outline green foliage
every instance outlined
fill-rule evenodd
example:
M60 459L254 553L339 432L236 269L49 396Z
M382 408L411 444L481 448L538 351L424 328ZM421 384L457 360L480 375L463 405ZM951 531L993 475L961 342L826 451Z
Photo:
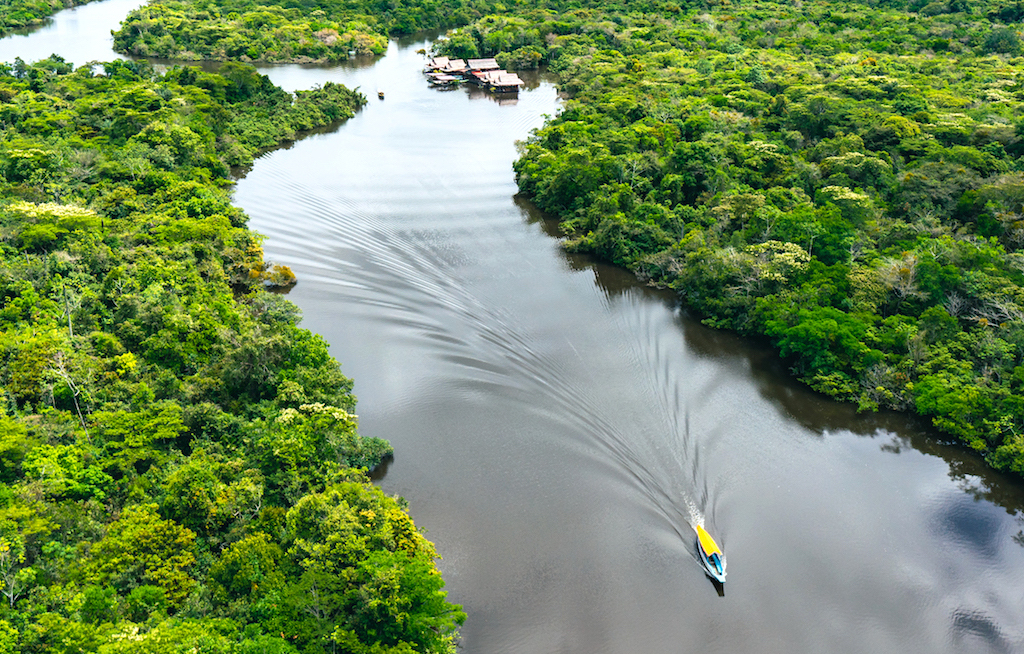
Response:
M0 312L0 652L148 652L299 653L391 647L447 653L463 614L445 600L433 550L398 503L370 485L364 474L391 454L390 444L357 434L353 391L323 339L299 327L299 309L264 287L295 282L290 270L264 261L259 236L245 230L245 216L229 203L230 166L250 164L255 153L308 130L351 117L366 99L336 83L291 95L245 64L227 64L216 74L178 66L159 76L145 63L116 62L74 70L57 57L0 70ZM331 619L308 613L319 587L311 586L287 518L300 503L340 484L362 543L345 562L320 555L319 564L351 571ZM305 546L319 545L306 533Z
M132 591L128 598L130 604L134 603L132 611L141 611L147 607L164 606L165 599L173 605L182 602L195 583L189 574L190 569L196 562L194 547L195 534L172 521L160 519L156 512L156 505L133 505L125 508L120 518L112 524L106 536L93 547L86 568L88 578L101 585L111 585L121 591ZM162 596L158 603L156 598L158 594Z
M472 51L508 59L522 47L536 48L569 96L563 111L523 143L515 169L520 190L561 220L566 246L632 269L645 280L672 288L710 325L766 336L792 364L793 372L815 389L870 409L914 409L985 455L996 468L1021 471L1019 434L1024 433L1024 385L1015 373L1024 361L1024 206L1020 130L1019 37L1013 7L935 3L911 11L899 4L736 3L679 9L597 6L575 12L552 1L508 16L490 15L452 33L435 48L455 56Z
M5 620L0 620L0 654L15 654L18 650L19 633Z
M408 516L392 498L388 498L378 489L350 483L331 486L323 493L303 497L288 513L288 526L294 538L289 554L303 570L299 585L305 596L299 601L316 619L309 627L319 634L326 627L334 624L333 638L348 639L354 633L359 642L371 645L381 644L393 648L407 642L414 651L438 652L446 649L450 635L466 617L461 611L445 602L441 578L432 569L433 547L415 528Z
M380 55L386 50L388 36L451 27L483 15L493 6L483 0L459 0L443 3L432 0L407 0L401 3L325 0L313 3L291 0L266 5L248 0L230 0L214 3L196 3L183 0L162 0L132 11L114 36L114 50L138 56L149 56L189 60L210 59L229 59L264 62L334 62L347 59L353 55ZM525 50L518 57L531 62L535 55Z
M1020 47L1020 39L1017 33L1014 29L1006 27L1000 27L992 30L985 38L984 45L985 52L989 52L1015 55L1019 53Z
M117 594L115 588L92 585L83 589L81 606L79 612L83 622L96 624L101 623L114 622L117 605ZM161 597L163 592L161 589Z
M167 596L163 587L149 585L144 585L133 588L126 598L126 611L128 619L137 623L147 621L152 615L162 613L167 607Z

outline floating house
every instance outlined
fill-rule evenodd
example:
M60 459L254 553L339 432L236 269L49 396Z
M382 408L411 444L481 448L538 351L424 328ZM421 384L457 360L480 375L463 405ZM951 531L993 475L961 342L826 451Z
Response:
M425 67L424 72L435 72L439 71L449 64L449 57L435 57L430 59L429 59Z
M484 79L484 85L491 90L497 92L517 92L525 84L521 78L515 73L511 73L503 70L496 70L492 71L486 71Z
M450 86L466 80L495 92L505 93L516 92L526 84L516 74L508 72L500 68L495 59L489 58L463 60L444 57L434 57L427 61L424 71L432 85L443 86Z
M425 73L436 72L440 72L448 74L460 74L467 71L468 67L464 59L450 59L447 57L436 57L429 60L425 67Z
M479 86L486 86L486 78L488 71L471 71L466 78L469 81Z
M467 66L470 72L498 70L501 69L494 58L485 58L483 59L471 59L467 60Z

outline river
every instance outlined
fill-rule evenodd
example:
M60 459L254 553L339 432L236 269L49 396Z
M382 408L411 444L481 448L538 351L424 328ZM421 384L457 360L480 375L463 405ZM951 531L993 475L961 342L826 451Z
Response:
M355 379L361 433L391 440L397 455L376 480L386 492L405 496L413 516L437 547L450 596L468 612L461 645L466 654L720 653L1024 652L1024 483L988 470L975 455L943 441L912 416L864 414L816 395L787 377L784 365L761 345L707 329L687 316L672 296L640 286L627 273L561 252L552 225L514 194L515 144L559 108L553 83L536 77L514 103L499 103L484 93L433 90L420 73L426 40L392 41L385 57L335 67L273 66L262 70L287 89L305 88L329 79L362 88L371 101L352 121L263 155L237 184L235 196L265 240L267 258L291 266L301 280L289 296L304 310L304 326L325 336L346 374ZM80 48L86 36L109 29L102 7L134 5L110 1L77 9L75 21L56 22L32 35L76 63L113 56ZM711 583L695 557L693 524L706 523L727 554L729 578L723 591ZM86 8L105 18L85 20Z

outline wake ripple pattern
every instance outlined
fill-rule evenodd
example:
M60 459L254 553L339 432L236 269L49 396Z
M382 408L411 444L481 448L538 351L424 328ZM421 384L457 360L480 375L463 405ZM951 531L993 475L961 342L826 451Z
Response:
M625 424L550 352L544 350L509 311L470 292L461 276L469 257L438 229L417 230L423 213L442 212L433 196L445 189L409 187L391 190L398 199L383 207L369 207L347 190L317 188L272 169L274 192L288 196L289 202L264 202L249 211L269 235L273 250L302 269L301 277L313 278L336 289L348 303L369 308L376 317L430 340L436 357L465 371L461 382L507 400L519 401L526 410L545 413L565 426L627 480L685 545L695 560L694 529L713 515L716 493L703 472L702 457L708 453L708 434L699 438L691 431L689 405L695 402L678 358L662 327L649 321L618 326L632 369L644 387L636 393L648 403L641 409L647 416L642 425ZM508 196L494 200L485 196L461 201L459 222L507 209ZM423 208L414 220L402 215ZM261 163L264 171L275 167L272 160ZM627 315L647 316L642 310ZM445 223L442 216L430 224ZM624 301L638 301L627 294Z

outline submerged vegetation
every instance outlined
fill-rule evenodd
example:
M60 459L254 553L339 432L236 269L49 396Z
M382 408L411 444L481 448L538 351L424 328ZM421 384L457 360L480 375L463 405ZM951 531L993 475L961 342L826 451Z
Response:
M367 472L392 452L386 441L358 436L352 387L320 338L299 327L297 307L263 288L295 280L288 269L264 262L259 237L245 228L246 217L229 203L229 168L250 163L254 154L306 130L350 117L366 98L333 83L292 97L244 64L228 63L216 74L180 67L158 75L144 63L120 62L77 68L54 59L0 67L0 443L0 652L397 652L447 652L464 613L446 600L433 546L412 523L401 500L386 496L368 481Z

